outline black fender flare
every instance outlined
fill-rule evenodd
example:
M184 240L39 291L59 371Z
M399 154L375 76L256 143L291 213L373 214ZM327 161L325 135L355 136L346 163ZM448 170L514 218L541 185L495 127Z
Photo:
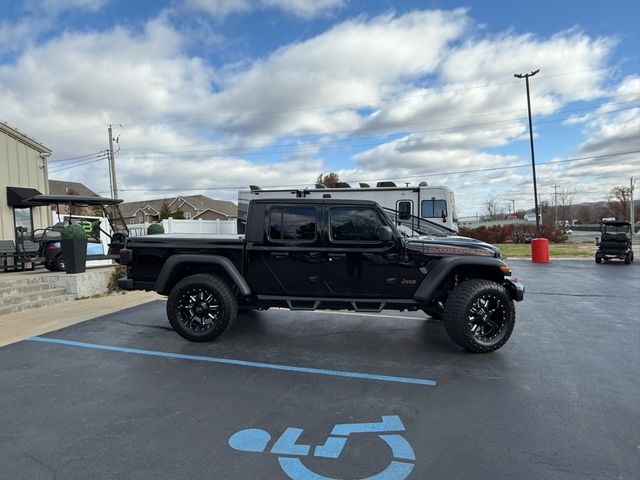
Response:
M413 299L419 302L425 304L431 301L442 283L453 270L463 266L473 266L487 268L496 268L504 277L505 273L501 268L508 266L501 260L494 257L468 256L452 256L443 258L436 263L428 272L414 293Z
M184 264L208 264L221 266L238 288L243 297L251 294L250 288L246 281L231 260L223 256L213 255L181 254L177 254L168 258L164 264L156 280L154 290L161 294L168 294L168 287L175 276L177 267Z

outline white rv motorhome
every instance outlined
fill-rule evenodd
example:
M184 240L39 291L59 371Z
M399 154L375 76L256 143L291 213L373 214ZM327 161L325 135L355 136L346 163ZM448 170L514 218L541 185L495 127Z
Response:
M338 183L335 188L327 188L321 184L316 184L316 188L292 189L262 189L256 186L238 192L238 231L243 232L247 214L249 202L253 199L260 198L291 198L295 197L318 198L329 198L359 200L374 200L384 208L394 210L403 214L432 221L457 232L457 217L454 194L450 189L444 186L428 186L426 182L422 182L417 186L398 187L392 182L378 182L374 188L365 183L360 183L357 189L345 183Z

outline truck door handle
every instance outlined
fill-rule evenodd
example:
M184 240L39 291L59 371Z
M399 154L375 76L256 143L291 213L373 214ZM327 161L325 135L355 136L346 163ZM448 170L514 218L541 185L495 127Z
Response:
M315 259L320 258L321 254L321 252L309 252L308 255L310 258Z
M341 259L346 258L346 253L329 253L329 259Z
M271 256L277 259L283 259L289 256L289 253L287 252L271 252Z

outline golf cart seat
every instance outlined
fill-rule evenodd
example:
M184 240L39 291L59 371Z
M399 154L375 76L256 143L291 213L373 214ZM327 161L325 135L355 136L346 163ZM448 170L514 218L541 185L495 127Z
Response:
M33 232L33 241L38 242L45 242L60 241L61 237L61 233L64 228L69 225L69 220L58 222L52 226L42 229L37 230Z

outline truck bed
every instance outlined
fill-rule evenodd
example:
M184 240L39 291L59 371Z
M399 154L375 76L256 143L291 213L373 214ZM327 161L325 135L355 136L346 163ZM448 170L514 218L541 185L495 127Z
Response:
M169 244L178 243L182 246L193 246L197 244L202 244L215 245L216 247L228 245L229 246L242 246L244 239L244 235L236 234L216 234L194 233L172 233L168 234L160 234L135 237L129 237L126 244L132 247L137 246L151 246L155 244L160 244L165 247Z

